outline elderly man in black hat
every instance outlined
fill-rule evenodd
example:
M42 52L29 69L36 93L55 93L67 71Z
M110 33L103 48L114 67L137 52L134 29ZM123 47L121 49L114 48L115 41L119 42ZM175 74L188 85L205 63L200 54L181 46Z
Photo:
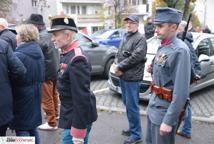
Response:
M165 7L163 8L157 8L154 21L156 27L155 31L157 35L157 38L161 40L161 46L159 47L150 69L152 74L153 82L151 85L151 92L149 104L147 108L147 115L148 113L146 144L175 144L175 136L176 128L179 119L179 115L183 109L189 95L190 77L190 71L191 67L190 60L190 55L189 50L186 44L181 40L176 37L176 31L180 22L182 18L182 14L179 10L172 8Z
M38 128L42 130L56 130L57 128L57 120L59 113L58 106L59 102L59 98L58 93L56 86L56 82L59 68L59 52L51 41L51 34L48 33L46 29L45 24L43 20L43 16L39 14L33 14L35 13L31 14L27 22L36 26L39 31L39 37L40 35L39 41L38 41L44 55L45 59L45 80L42 85L42 107L45 113L46 113L47 123L41 124Z
M49 32L53 33L52 34L52 40L57 48L60 48L62 52L61 54L60 67L60 74L58 80L58 88L61 102L60 111L59 127L64 129L62 137L63 144L72 144L70 143L79 144L88 144L88 137L91 127L92 123L97 120L96 102L94 94L90 90L90 84L91 66L88 60L84 54L83 54L78 41L75 37L77 32L77 27L73 19L68 16L56 16L51 19L51 28Z
M124 20L127 32L124 37L120 45L118 52L116 56L115 62L112 66L115 70L115 74L120 77L120 87L121 87L123 103L125 104L126 108L127 116L129 125L127 130L122 130L122 135L127 136L128 136L128 139L124 141L124 144L132 144L143 141L142 140L142 133L140 117L139 106L139 84L143 77L144 71L144 67L146 59L147 46L146 39L142 34L138 32L139 22L139 18L135 15L131 15L124 19Z

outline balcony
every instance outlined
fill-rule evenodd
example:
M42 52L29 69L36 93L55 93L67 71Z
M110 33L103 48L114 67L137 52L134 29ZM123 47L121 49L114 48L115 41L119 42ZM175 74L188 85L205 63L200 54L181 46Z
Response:
M140 15L144 15L148 14L147 9L147 5L139 5L135 6L131 6L127 8L124 8L123 10L123 14L131 14Z
M92 23L103 22L103 18L99 15L77 15L77 19L78 23Z
M79 3L84 4L85 3L86 4L90 4L88 3L93 4L103 4L104 2L104 0L60 0L61 3L76 3L81 4Z

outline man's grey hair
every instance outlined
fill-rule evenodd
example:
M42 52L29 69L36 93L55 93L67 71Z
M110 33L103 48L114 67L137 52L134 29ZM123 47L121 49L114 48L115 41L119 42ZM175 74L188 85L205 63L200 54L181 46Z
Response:
M0 18L0 26L1 24L4 28L8 28L8 23L6 19L2 18Z
M71 30L64 30L63 29L64 33L68 34L66 33L72 33L72 34L74 38L76 36L76 32L75 32Z

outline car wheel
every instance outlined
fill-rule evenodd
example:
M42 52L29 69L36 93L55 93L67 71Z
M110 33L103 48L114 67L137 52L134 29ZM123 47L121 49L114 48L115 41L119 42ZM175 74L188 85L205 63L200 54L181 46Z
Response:
M114 58L112 58L108 60L105 66L104 74L104 78L108 79L109 73L110 68L114 61Z

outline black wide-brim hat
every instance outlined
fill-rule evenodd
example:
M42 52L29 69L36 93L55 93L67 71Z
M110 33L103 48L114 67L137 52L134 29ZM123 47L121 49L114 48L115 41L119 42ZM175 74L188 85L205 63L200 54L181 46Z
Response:
M30 24L34 24L43 25L45 24L43 20L43 16L39 14L31 14L29 18L26 22Z
M47 31L51 33L52 32L62 30L71 30L77 33L78 31L77 32L77 27L74 21L71 17L67 16L55 16L51 18L51 28Z

